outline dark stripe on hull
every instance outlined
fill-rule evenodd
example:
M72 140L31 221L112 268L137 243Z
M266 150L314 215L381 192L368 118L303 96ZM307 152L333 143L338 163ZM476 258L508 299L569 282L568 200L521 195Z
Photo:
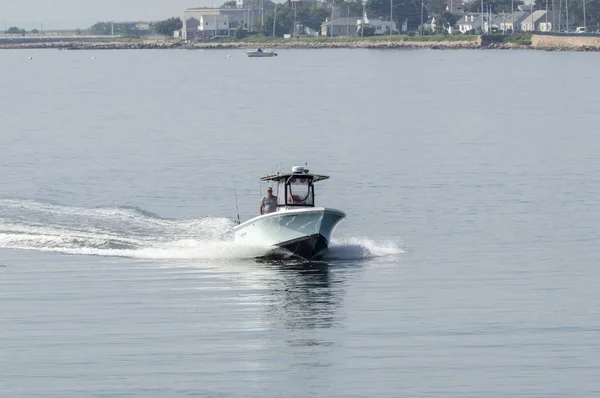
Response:
M307 260L315 260L321 258L327 250L328 246L328 241L322 234L316 234L284 242L277 245L280 248L285 250L289 256L298 257Z

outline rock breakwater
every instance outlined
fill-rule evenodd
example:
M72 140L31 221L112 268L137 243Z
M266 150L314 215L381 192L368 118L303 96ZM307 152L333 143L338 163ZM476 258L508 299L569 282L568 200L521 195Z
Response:
M531 42L526 44L499 40L483 40L479 36L474 40L415 40L410 37L398 38L392 40L372 39L358 40L354 39L344 40L337 39L331 40L283 40L248 42L187 42L180 40L139 40L123 41L95 40L49 41L27 42L10 43L5 41L0 43L0 49L48 49L71 50L114 50L161 49L248 49L252 48L285 49L326 49L345 48L368 49L484 49L528 49L552 51L600 51L600 37L584 37L544 35L533 34L531 38Z
M79 50L112 50L125 49L129 50L140 49L246 49L254 48L289 49L311 49L352 48L375 49L410 48L453 49L474 49L481 48L480 40L441 41L378 40L334 41L295 41L297 40L266 42L187 42L173 40L171 41L134 41L130 42L116 41L104 41L50 42L7 44L0 44L0 48L42 49Z

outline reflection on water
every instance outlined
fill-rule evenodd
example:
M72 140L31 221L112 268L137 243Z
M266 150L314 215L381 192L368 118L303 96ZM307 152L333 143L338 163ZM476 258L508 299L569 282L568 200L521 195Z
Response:
M342 312L344 289L348 273L343 266L322 262L303 263L272 263L265 266L276 271L283 277L273 279L268 282L271 294L267 301L266 312L271 321L283 326L289 331L297 331L299 338L286 341L290 346L298 346L331 345L332 342L310 336L314 335L306 332L330 328L342 322L344 318Z

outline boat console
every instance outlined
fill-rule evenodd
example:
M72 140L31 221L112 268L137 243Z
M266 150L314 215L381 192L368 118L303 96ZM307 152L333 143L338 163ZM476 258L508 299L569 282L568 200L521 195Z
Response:
M275 183L274 193L277 198L277 210L284 209L290 207L315 207L314 195L315 197L314 183L323 180L330 178L327 176L310 174L308 169L301 166L294 166L291 173L276 173L260 178L264 181L271 181Z

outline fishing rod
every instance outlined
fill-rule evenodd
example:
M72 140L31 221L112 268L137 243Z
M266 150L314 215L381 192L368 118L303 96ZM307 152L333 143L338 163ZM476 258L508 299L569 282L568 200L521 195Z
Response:
M238 202L237 198L237 194L236 190L235 181L233 181L234 192L236 207L237 219L237 223L238 225L241 224L239 213Z

